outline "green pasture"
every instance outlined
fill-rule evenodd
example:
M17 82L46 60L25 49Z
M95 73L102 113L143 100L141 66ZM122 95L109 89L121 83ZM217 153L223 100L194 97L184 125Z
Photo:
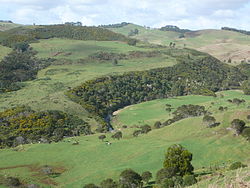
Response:
M156 129L145 135L141 135L136 138L132 137L132 133L136 128L121 129L123 133L123 139L119 140L112 140L110 137L113 133L106 133L107 140L113 143L109 146L97 138L99 135L84 136L66 139L62 142L49 144L41 144L25 145L18 151L13 151L13 149L7 149L1 150L0 170L0 174L17 176L28 182L37 182L47 187L51 185L44 183L43 179L47 179L58 184L52 187L81 187L87 183L99 183L102 179L109 178L117 179L121 171L127 168L131 168L139 172L150 170L154 175L162 166L165 152L169 146L176 143L181 144L193 153L193 164L196 170L216 164L229 163L235 161L250 162L249 153L250 146L242 136L235 137L231 131L225 128L230 127L230 121L235 118L246 119L246 115L250 113L245 104L238 108L233 106L227 105L226 99L236 97L245 99L249 105L249 98L237 91L227 91L222 93L225 98L216 98L196 96L180 97L176 99L166 99L162 104L171 104L175 107L180 105L189 103L210 106L210 102L217 102L211 109L214 115L221 125L215 128L206 128L202 123L202 117L191 118L182 120L171 125L160 129ZM26 166L20 167L20 165L27 165L39 167L47 165L64 168L66 171L57 177L51 178L45 176L41 174L36 176L39 172L32 170ZM229 110L224 112L220 112L216 110L219 105L229 106ZM72 145L73 140L78 140L80 145ZM160 103L161 101L157 100L148 103ZM152 111L156 110L158 106L154 106ZM151 106L144 106L144 110ZM128 108L123 112L129 111ZM247 121L248 126L250 122ZM164 109L161 110L165 113Z
M52 39L47 39L41 40L40 39L38 43L34 43L31 45L37 52L38 50L38 57L44 58L49 57L60 59L69 59L74 60L83 59L87 57L92 54L99 52L105 52L122 53L126 53L130 51L142 51L147 49L130 46L129 45L123 42L115 41L84 41L80 40L62 39L54 38Z

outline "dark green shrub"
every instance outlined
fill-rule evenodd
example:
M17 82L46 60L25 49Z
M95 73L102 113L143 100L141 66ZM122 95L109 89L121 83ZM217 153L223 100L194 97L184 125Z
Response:
M6 181L7 185L12 186L17 186L21 185L20 180L18 178L12 177L7 177Z
M190 186L197 183L197 181L194 175L185 175L183 178L183 185L186 186Z
M114 180L109 178L110 179L103 180L100 184L101 188L117 188L118 186L118 185Z
M156 121L158 122L155 122L154 126L156 129L161 128L161 124L162 125L160 121Z
M149 182L149 181L152 177L152 173L148 171L144 172L143 172L141 176L143 181L147 183Z
M232 164L231 164L229 168L231 170L235 170L239 168L244 168L248 166L246 165L245 165L240 162L236 162Z
M242 135L244 138L245 136L247 140L250 140L250 127L246 127L248 128L244 128L244 130L242 131Z
M96 185L91 183L91 184L84 185L83 188L100 188Z
M137 173L131 169L126 169L128 170L124 170L120 175L119 181L120 185L124 188L142 187L143 183L142 182L142 177Z
M175 184L173 180L171 179L173 178L165 178L167 179L163 179L160 185L161 187L162 188L174 188L175 186Z
M161 184L164 179L168 179L171 178L176 175L177 171L175 168L169 167L171 168L163 168L158 171L156 175L156 182L157 184Z
M231 123L232 128L235 129L237 134L241 134L241 133L243 130L245 126L245 122L242 120L238 119L234 119Z

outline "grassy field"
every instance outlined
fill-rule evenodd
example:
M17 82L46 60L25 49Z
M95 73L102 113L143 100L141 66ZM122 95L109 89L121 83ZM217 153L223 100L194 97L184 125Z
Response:
M231 58L234 63L234 60L236 65L242 60L246 59L250 59L250 36L235 32L228 31L222 30L202 30L186 34L184 38L179 38L180 34L175 32L167 31L162 31L155 29L147 29L147 28L132 24L127 25L121 28L113 28L110 30L127 35L130 30L137 28L139 30L139 34L134 37L140 40L156 44L169 45L170 42L176 42L177 47L181 48L185 46L189 48L193 48L201 51L209 53L214 56L223 61Z
M146 50L148 49L140 48L136 47L127 45L126 43L113 41L84 41L78 40L62 39L55 38L51 39L45 40L40 40L40 42L38 43L34 43L31 45L35 50L39 52L37 56L42 58L47 57L51 57L59 59L68 59L73 60L82 59L87 57L92 54L102 51L103 52L124 53L131 51L141 51Z
M196 96L189 95L189 96L178 97L169 99L160 99L129 106L114 113L116 114L112 121L115 126L120 126L125 125L129 126L142 125L146 124L153 125L157 120L162 122L168 119L172 118L172 114L166 111L166 104L172 105L174 111L178 106L186 104L197 104L205 106L211 111L215 113L219 113L221 112L217 109L221 106L227 106L229 109L229 111L232 111L244 109L250 104L250 96L244 95L239 91L228 91L224 92L220 92L217 98L212 97ZM238 98L236 97L244 99L249 102L244 105L237 106L233 104L228 103L227 100L229 99ZM210 103L212 102L216 103L213 105Z
M149 170L155 174L162 166L165 151L170 145L178 143L181 144L194 154L193 166L198 169L216 164L228 163L234 161L241 161L246 163L250 163L249 152L250 146L244 138L232 136L234 134L225 128L230 127L230 121L235 118L240 118L246 120L246 116L250 111L246 106L249 105L250 97L245 96L236 91L221 92L226 97L222 98L201 97L201 96L180 97L176 99L164 99L163 102L156 100L151 102L166 104L171 104L176 107L182 104L190 103L209 106L213 101L216 104L210 109L221 125L213 129L205 128L202 124L202 117L191 118L183 120L164 128L154 130L146 135L142 135L136 138L131 137L135 128L122 129L124 136L120 141L110 139L111 133L107 134L107 140L113 143L110 147L98 139L99 134L89 136L74 138L79 140L80 145L72 145L73 139L65 139L64 142L48 144L40 144L26 145L19 148L19 152L12 149L7 149L1 150L0 175L10 175L19 177L27 182L38 182L48 187L53 184L53 187L81 187L83 184L92 182L99 183L102 179L110 177L117 179L120 172L127 168L132 168L140 173L144 171ZM64 173L59 176L55 177L49 177L41 174L40 169L42 165L50 165ZM247 104L243 105L238 108L227 103L226 99L235 97L247 99ZM225 112L220 112L215 109L221 105L228 106L229 110ZM166 111L162 109L162 115ZM250 122L247 122L248 126Z
M7 47L0 45L0 60L10 52L11 52L11 49Z
M13 92L0 94L0 111L19 105L29 105L35 110L41 111L44 110L60 110L78 115L80 117L85 118L89 115L81 106L68 99L64 94L69 87L74 87L79 85L85 81L88 80L105 75L114 74L120 74L125 72L147 70L155 68L171 66L177 62L174 58L164 55L159 57L122 60L119 61L117 66L114 66L111 61L99 63L95 62L89 62L82 64L76 63L77 58L84 58L91 54L96 53L101 45L103 49L110 50L114 49L114 52L127 52L130 50L148 50L148 49L132 47L122 43L110 42L79 41L74 42L72 40L56 39L44 40L40 43L33 44L34 49L39 51L38 56L50 57L49 52L43 53L38 50L40 50L37 46L48 43L50 45L56 43L53 48L57 48L61 44L67 45L65 44L72 42L68 47L67 47L69 51L74 51L80 43L82 46L77 55L68 56L69 59L58 59L55 63L57 65L52 65L45 69L40 71L39 72L36 80L24 82L24 87L20 90ZM88 44L96 44L95 49L93 45L91 50L88 50ZM111 48L112 45L118 48Z

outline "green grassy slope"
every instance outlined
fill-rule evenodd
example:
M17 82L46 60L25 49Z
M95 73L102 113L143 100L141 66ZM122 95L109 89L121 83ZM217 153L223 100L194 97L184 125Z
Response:
M73 54L66 57L62 55L57 57L58 59L54 64L43 70L39 71L37 79L35 80L24 83L25 87L20 90L8 93L0 94L0 110L3 111L4 109L13 107L17 105L29 105L35 110L60 110L78 115L83 118L87 118L88 114L81 106L73 102L64 95L64 92L70 87L75 87L88 80L105 75L112 74L120 74L124 72L133 71L148 70L154 68L171 66L177 62L174 58L166 56L150 58L144 58L125 60L121 60L118 62L118 66L113 66L112 61L99 63L91 61L83 64L76 63L78 59L84 58L91 54L95 53L101 50L119 53L125 53L129 51L138 50L136 51L150 50L146 48L133 47L123 43L115 42L105 42L83 41L76 41L64 39L50 39L48 40L43 40L39 43L32 44L32 47L39 52L37 56L44 57L51 57L51 53L49 47L53 49L58 49L63 48L65 53L73 52L71 53Z
M37 51L38 51L38 57L44 58L45 57L51 57L59 59L69 59L73 60L82 59L87 57L92 54L102 51L103 52L124 53L131 51L139 50L142 51L147 49L137 48L139 47L130 46L123 42L109 41L86 41L76 40L64 39L52 38L54 39L44 40L40 40L40 42L31 44L32 47Z
M12 29L20 26L20 24L11 23L1 22L0 23L0 31L4 31Z
M130 24L120 28L111 28L112 31L124 34L128 34L130 30L136 28L139 30L139 34L133 37L135 38L152 43L157 44L169 45L170 42L175 42L178 47L184 47L185 44L187 47L196 49L205 52L209 53L223 61L224 60L228 60L230 58L238 63L242 60L246 59L250 59L250 36L235 32L222 30L203 30L197 31L190 33L186 33L184 38L179 38L180 34L176 32L166 31L162 31L155 29L147 29L143 27L134 24Z
M172 114L166 111L166 104L172 105L174 111L178 106L186 104L200 104L205 106L215 113L219 113L218 107L222 106L226 106L229 108L229 112L232 111L233 112L237 110L246 109L247 106L250 105L250 96L244 95L240 92L236 91L228 91L224 92L220 92L217 98L212 97L196 96L191 96L193 95L186 96L167 99L160 99L129 106L113 113L117 116L112 120L115 126L129 125L127 126L140 125L146 124L153 125L157 121L165 121L172 118ZM237 106L229 103L226 100L236 98L238 97L244 99L249 102L244 105ZM222 98L219 96L221 95L225 96ZM210 103L212 102L216 103L213 105Z
M11 52L11 49L7 47L0 45L0 60L10 52Z
M111 133L107 134L107 140L111 141L112 145L108 146L103 142L98 139L98 135L87 136L77 138L81 144L74 146L72 142L67 142L68 138L64 142L48 144L42 144L26 145L21 147L20 151L14 151L11 149L3 149L0 154L1 159L0 164L1 169L0 174L15 175L29 182L38 182L45 184L44 182L56 182L58 187L81 187L83 184L92 182L99 183L102 179L110 177L117 179L120 172L127 168L132 168L140 173L144 171L149 170L155 174L157 170L161 168L166 149L171 145L177 143L181 144L194 154L193 165L197 169L218 163L233 161L241 161L246 163L250 163L249 152L250 146L244 138L233 136L233 133L226 129L229 125L230 120L237 118L246 119L246 114L250 113L246 106L240 108L236 111L231 106L226 113L220 113L214 110L216 119L222 123L220 126L212 129L205 128L202 124L201 117L185 119L167 127L151 131L146 135L142 135L137 138L131 136L134 128L123 129L124 137L121 141L115 141L110 139ZM226 98L238 97L242 98L245 97L241 93L234 91L223 92L225 98L214 99L210 97L204 97L197 100L193 97L192 103L202 104L217 101L218 104L225 104ZM59 176L54 178L49 178L39 173L39 166L50 165L67 170ZM169 103L173 100L169 98L169 101L164 101ZM32 165L21 167L18 165ZM180 96L179 100L185 101ZM249 105L249 97L246 98ZM181 104L177 102L176 106Z

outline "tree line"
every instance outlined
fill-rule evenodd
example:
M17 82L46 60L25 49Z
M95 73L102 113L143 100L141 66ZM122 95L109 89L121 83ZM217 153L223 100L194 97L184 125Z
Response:
M16 145L41 142L44 143L49 143L53 141L57 142L61 140L65 137L78 136L82 134L86 135L91 134L90 125L81 119L76 116L70 115L66 113L59 111L50 111L36 112L26 106L21 106L10 109L3 111L5 112L0 112L0 148L18 146Z
M16 43L21 42L34 42L40 39L60 38L64 38L80 40L85 40L108 41L123 41L128 42L132 39L130 39L121 34L115 33L107 29L99 27L86 27L88 26L77 27L69 25L65 25L64 24L60 25L56 25L38 26L32 29L25 27L20 27L9 30L8 31L0 32L0 44L7 46L12 48Z

